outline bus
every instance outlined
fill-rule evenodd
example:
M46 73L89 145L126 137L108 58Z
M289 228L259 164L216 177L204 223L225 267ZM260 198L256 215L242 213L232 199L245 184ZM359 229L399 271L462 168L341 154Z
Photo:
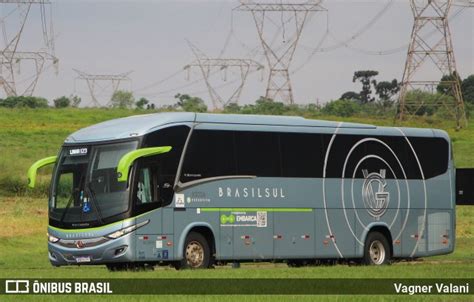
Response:
M208 268L214 265L255 261L282 262L294 265L316 261L358 261L370 265L381 265L400 260L452 253L455 245L455 221L456 189L452 147L448 134L442 130L388 127L277 116L209 114L179 112L141 115L107 121L80 130L67 137L58 155L38 160L28 171L29 187L35 187L37 170L44 166L54 165L49 197L48 251L52 266L105 264L111 271L157 265L172 265L178 268Z

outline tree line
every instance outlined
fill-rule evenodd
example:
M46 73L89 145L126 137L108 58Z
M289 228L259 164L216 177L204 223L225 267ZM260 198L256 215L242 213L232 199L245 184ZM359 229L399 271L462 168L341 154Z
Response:
M345 117L357 115L372 116L392 116L396 114L397 108L397 98L400 91L400 83L395 79L388 81L377 81L378 71L373 70L354 71L352 82L361 84L361 91L349 91L342 94L340 98L323 104L289 105L261 97L252 104L241 105L234 103L227 104L221 111L225 113L256 114L264 114L281 115L286 114L301 115L310 114L315 115L320 114L340 116ZM435 90L430 92L419 90L412 90L407 95L407 103L411 104L415 103L424 105L417 108L417 114L426 116L439 115L445 118L446 108L431 105L441 101L447 103L454 102L452 87L442 82L451 81L456 77L461 83L461 90L468 110L474 107L474 75L469 76L463 80L455 74L450 76L444 76ZM210 111L205 101L201 98L187 94L180 94L175 95L176 104L156 107L154 103L143 97L136 100L132 92L119 90L114 93L109 101L112 108L148 110L202 112ZM12 96L0 100L0 107L15 108L19 107L40 108L46 108L50 106L45 98L30 96ZM54 108L80 107L82 101L80 97L73 95L58 97L52 101Z

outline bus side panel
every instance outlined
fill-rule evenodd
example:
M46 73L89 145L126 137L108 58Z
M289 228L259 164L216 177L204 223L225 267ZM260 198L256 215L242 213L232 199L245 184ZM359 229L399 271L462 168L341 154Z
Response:
M166 249L166 244L158 237L163 235L162 228L162 217L163 209L158 209L136 218L136 223L138 224L149 220L149 223L137 230L135 238L136 240L136 261L160 261L168 258L166 251L163 255L163 249Z
M417 208L413 208L409 209L403 209L402 213L404 218L408 214L408 219L402 234L401 238L402 252L401 257L419 257L425 254L426 248L426 222L422 223L425 221L424 214L425 210Z
M329 237L330 232L328 229L328 225L326 219L325 211L323 208L315 209L315 242L316 258L337 258L338 256L337 251L332 241Z
M354 210L347 210L345 215L343 210L339 209L328 209L328 214L330 221L331 228L335 243L339 252L337 252L336 257L340 254L345 258L350 258L355 257L355 247L356 241L350 230L348 224L353 230L355 227L354 214ZM347 216L347 222L346 219L346 214Z
M307 212L274 212L274 259L311 258L315 258L315 233L314 214L312 210Z
M217 253L217 258L224 260L229 259L233 259L234 255L234 227L229 224L223 223L228 221L220 221L220 234L218 243L219 249ZM222 215L228 215L228 211L219 211L219 217L228 217Z
M317 249L325 251L323 254L324 257L335 258L343 257L348 258L355 256L355 245L356 241L354 236L351 231L355 229L355 220L353 206L348 197L351 195L349 186L343 186L342 179L331 179L327 178L325 182L325 196L323 196L323 202L322 217L323 226L322 224L323 233L318 235L324 240L317 247ZM341 190L344 190L345 199L343 203ZM327 247L328 245L333 247L328 252ZM324 200L326 205L326 211L324 207ZM325 242L329 240L329 245Z
M260 214L253 212L235 212L231 213L237 218L233 227L234 231L233 235L234 243L234 259L253 259L258 260L269 259L273 259L273 249L274 251L273 242L273 212L266 212L264 211ZM259 226L252 221L239 221L240 217L251 217L255 215L266 215L266 221L265 225Z
M172 250L167 245L171 242L177 244L177 239L179 238L179 234L174 234L174 209L170 207L164 207L162 213L162 235L167 236L167 240L162 242L163 247L162 248L162 257L164 252L165 254L162 260L171 260L176 259L175 252L176 254L176 249ZM168 256L168 259L165 258Z
M427 220L427 234L428 242L427 253L431 255L450 253L453 248L453 244L451 239L454 235L451 228L452 210L429 210Z
M391 220L389 226L389 230L392 238L392 242L391 242L393 250L393 257L401 257L402 253L401 236L402 238L402 229L403 219L402 214L403 210L399 208L395 209L393 208L386 211L389 213L391 217L395 217L394 220Z
M428 242L427 251L428 255L445 254L453 251L454 245L454 231L452 227L454 215L454 202L453 197L455 188L452 185L450 176L451 170L448 170L448 173L429 180L427 182L429 209L427 213L427 236Z

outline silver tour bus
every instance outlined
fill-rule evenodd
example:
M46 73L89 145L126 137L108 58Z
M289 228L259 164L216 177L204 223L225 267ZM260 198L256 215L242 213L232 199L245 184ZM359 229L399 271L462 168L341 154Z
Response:
M347 260L379 265L398 259L407 259L452 253L455 243L455 176L450 139L445 131L430 129L394 128L348 123L312 120L296 117L179 113L159 113L112 120L79 130L67 138L58 155L39 160L28 171L29 185L34 188L37 170L46 165L54 164L49 200L48 250L50 263L55 266L93 264L105 264L111 270L124 269L160 264L171 264L178 268L205 268L219 264L258 261L286 262L293 265L322 261Z

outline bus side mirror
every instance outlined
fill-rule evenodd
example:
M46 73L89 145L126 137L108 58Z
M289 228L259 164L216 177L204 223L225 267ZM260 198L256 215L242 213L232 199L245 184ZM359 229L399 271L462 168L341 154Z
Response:
M35 187L36 180L37 170L43 167L48 165L55 164L57 160L57 156L52 156L50 157L44 158L34 163L29 169L27 173L28 181L28 185L31 189Z
M127 182L130 168L136 159L146 157L152 156L169 152L173 148L170 146L164 146L162 147L157 147L145 148L132 151L124 155L119 161L117 168L117 176L119 182Z

